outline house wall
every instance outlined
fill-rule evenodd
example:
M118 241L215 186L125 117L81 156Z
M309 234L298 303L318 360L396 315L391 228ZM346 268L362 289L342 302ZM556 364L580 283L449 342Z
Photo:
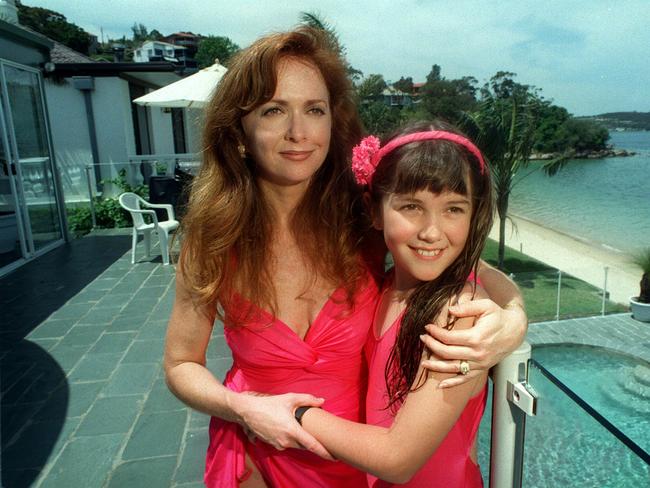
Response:
M60 179L65 202L83 201L88 200L88 193L85 166L92 163L92 155L85 107L82 92L74 88L69 80L64 80L58 84L46 78L44 83L48 109L54 154L59 171Z
M172 121L171 112L165 113L162 107L149 107L151 126L151 130L153 149L153 154L174 154L174 147Z
M185 124L187 148L188 153L199 153L201 149L201 140L204 121L204 114L203 109L185 109Z

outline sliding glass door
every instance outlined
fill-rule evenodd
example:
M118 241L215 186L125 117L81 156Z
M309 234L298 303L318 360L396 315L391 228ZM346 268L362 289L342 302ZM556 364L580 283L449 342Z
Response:
M0 225L0 246L0 275L9 263L33 257L61 243L63 238L61 214L48 135L40 73L31 69L0 60L1 101L0 106L1 156L0 179L0 220L6 220L5 228Z

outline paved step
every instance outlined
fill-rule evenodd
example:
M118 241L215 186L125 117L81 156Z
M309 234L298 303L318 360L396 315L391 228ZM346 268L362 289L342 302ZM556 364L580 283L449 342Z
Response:
M618 381L615 381L608 384L601 385L601 392L605 398L606 398L614 404L624 410L634 414L645 414L650 415L650 402L647 398L631 392Z
M650 387L650 366L645 365L641 364L635 367L633 371L633 376L638 382Z

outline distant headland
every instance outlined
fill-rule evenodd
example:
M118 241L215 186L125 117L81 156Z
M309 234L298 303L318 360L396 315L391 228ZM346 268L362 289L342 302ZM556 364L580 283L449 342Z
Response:
M595 121L601 124L611 131L645 131L650 130L650 112L618 112L606 113L592 116L578 117L576 118L591 120Z

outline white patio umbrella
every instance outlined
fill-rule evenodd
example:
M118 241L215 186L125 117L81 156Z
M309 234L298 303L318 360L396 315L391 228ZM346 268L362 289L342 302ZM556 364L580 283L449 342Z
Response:
M140 97L134 100L135 103L146 106L152 106L178 108L201 108L205 106L221 78L225 73L228 70L217 61L211 66L203 69L194 74Z

